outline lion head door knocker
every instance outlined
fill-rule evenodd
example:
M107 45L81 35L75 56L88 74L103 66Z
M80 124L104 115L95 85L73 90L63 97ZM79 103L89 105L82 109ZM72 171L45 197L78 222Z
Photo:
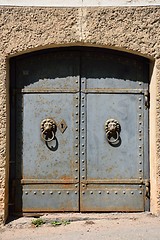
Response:
M121 128L119 122L117 120L113 119L110 119L106 121L105 124L106 137L108 142L112 144L113 144L119 141Z
M42 120L41 125L41 135L42 139L46 142L50 142L55 139L55 135L57 130L57 126L55 121L53 119L49 118Z

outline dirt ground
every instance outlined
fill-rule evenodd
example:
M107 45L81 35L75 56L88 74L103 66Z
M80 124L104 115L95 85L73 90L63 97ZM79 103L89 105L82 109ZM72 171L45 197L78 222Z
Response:
M39 217L41 218L33 217L23 217L15 219L10 219L8 223L0 228L0 240L55 240L59 239L64 240L79 240L83 239L88 240L111 240L127 240L131 239L138 240L160 240L160 217L157 217L149 213L106 213L98 214L69 213L59 214L46 214ZM34 226L39 224L43 224L40 226ZM33 225L32 222L36 220Z

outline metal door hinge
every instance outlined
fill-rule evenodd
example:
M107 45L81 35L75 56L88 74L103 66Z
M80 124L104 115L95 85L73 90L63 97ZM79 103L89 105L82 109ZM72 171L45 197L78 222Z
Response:
M150 91L146 90L145 89L144 94L145 108L145 109L149 109L150 101L150 97L149 92Z
M146 198L150 198L150 183L148 179L145 183L145 194Z

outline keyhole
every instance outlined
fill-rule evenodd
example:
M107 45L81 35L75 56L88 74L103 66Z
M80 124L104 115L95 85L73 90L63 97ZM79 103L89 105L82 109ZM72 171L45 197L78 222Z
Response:
M61 127L63 130L64 125L62 122Z

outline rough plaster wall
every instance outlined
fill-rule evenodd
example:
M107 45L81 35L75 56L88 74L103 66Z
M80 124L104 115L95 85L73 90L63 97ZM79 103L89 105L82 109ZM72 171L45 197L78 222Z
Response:
M1 219L5 220L5 210L7 206L8 197L4 189L6 184L8 184L8 160L6 154L9 150L6 137L6 120L9 121L6 101L7 83L7 59L12 56L26 52L44 48L65 45L80 45L97 46L113 48L144 55L152 59L160 59L160 8L156 7L132 7L126 8L115 7L109 8L105 7L99 8L57 8L5 7L0 7L0 32L1 36L0 47L0 120L0 199ZM160 96L160 67L157 71L157 93L156 100L157 108L156 110L157 128L156 149L157 147L156 164L156 183L155 187L157 195L155 197L155 212L160 212L160 112L159 108Z
M157 133L157 138L156 136L157 142L157 150L156 148L157 156L157 170L156 174L157 186L157 190L156 188L158 199L158 210L160 214L160 59L159 59L155 62L157 62L156 66L157 70L157 75L156 73L157 81L157 102L156 106L157 112L157 124L156 122L157 129L156 127Z

